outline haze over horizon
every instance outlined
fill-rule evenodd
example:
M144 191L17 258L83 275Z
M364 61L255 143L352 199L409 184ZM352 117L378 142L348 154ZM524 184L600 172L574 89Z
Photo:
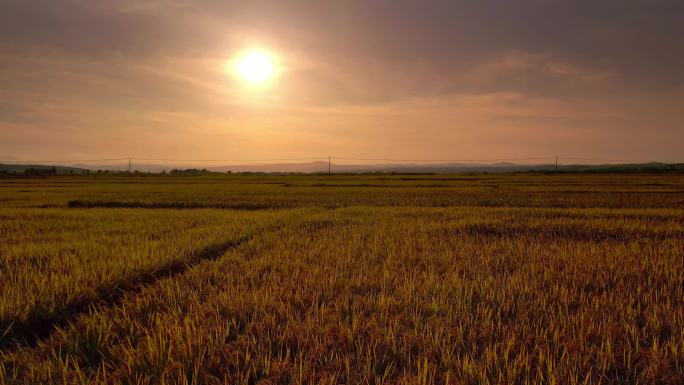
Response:
M93 159L126 157L186 159L276 159L326 156L403 159L481 159L565 156L672 161L681 161L684 138L684 2L671 0L581 1L538 0L504 1L346 1L342 2L280 1L60 0L3 1L0 20L0 161L18 162L42 159ZM274 55L278 74L265 86L247 84L231 72L232 60L254 47ZM259 73L247 73L241 77L261 80Z

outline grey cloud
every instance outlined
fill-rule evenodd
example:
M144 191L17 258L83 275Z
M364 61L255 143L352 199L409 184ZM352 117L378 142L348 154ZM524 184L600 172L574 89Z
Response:
M230 101L236 84L218 68L222 59L241 47L243 37L253 37L292 59L306 58L307 65L294 65L280 78L275 91L285 107L325 108L343 106L390 105L412 98L460 100L452 97L513 93L527 99L549 99L579 109L590 103L616 111L631 110L630 121L589 117L561 119L566 127L614 125L651 127L653 131L669 135L681 128L679 109L684 93L684 2L677 0L417 0L315 1L279 0L261 1L182 0L4 0L0 6L0 116L4 123L64 127L83 123L82 114L95 127L99 117L108 117L110 127L120 113L125 121L145 128L144 116L167 113L228 119L242 112ZM515 126L546 119L542 116L519 118L503 115L498 124Z
M442 74L462 73L510 50L551 55L596 71L610 72L627 87L659 88L682 84L684 61L684 22L684 2L668 0L644 0L562 1L558 0L490 1L343 1L339 2L287 1L133 1L19 1L9 0L0 14L0 41L6 46L48 46L83 55L117 52L131 56L166 54L170 55L230 51L232 42L229 37L234 31L247 30L265 36L283 45L310 52L331 63L343 63L349 71L363 76L363 67L381 64L391 73L402 70L422 70L424 79L445 80Z
M210 42L212 37L209 31L202 25L186 17L181 10L173 8L157 14L143 8L132 8L104 7L100 2L82 1L9 1L3 5L3 10L0 14L0 41L4 46L15 47L37 46L57 48L74 54L91 55L107 54L117 52L129 55L149 55L161 52L175 52L202 45L203 41Z

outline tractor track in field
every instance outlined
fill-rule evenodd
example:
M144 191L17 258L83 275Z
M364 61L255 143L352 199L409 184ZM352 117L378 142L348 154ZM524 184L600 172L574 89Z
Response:
M277 232L286 226L280 224L275 224L233 241L212 245L200 250L187 260L172 262L148 271L143 271L131 278L114 284L96 289L96 295L73 302L49 317L34 316L24 320L10 321L9 325L3 327L0 331L0 352L8 352L23 348L31 348L37 346L40 342L49 340L55 331L70 324L93 309L100 309L118 306L128 296L137 293L163 279L170 278L181 274L203 262L216 260L230 250L235 249L249 242L258 236L268 232Z

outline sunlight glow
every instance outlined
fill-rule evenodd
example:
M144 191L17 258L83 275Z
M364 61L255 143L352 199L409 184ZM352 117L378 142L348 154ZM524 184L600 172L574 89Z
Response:
M280 71L277 57L269 51L254 48L244 52L237 56L232 65L234 74L242 80L252 85L262 86L268 83L279 75Z

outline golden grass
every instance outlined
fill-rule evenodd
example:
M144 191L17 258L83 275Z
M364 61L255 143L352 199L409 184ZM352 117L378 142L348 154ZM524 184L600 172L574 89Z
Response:
M0 284L2 291L0 306L0 338L5 345L15 333L29 336L31 329L48 328L50 322L57 322L75 312L85 311L92 304L113 299L123 290L130 289L146 280L169 271L182 269L184 264L211 257L225 248L245 240L278 220L279 215L272 213L256 213L251 215L226 211L124 210L2 209L0 213L0 232L2 239L0 246Z
M684 208L684 175L491 175L348 175L318 176L303 175L285 176L229 176L184 178L180 177L58 177L46 179L0 180L0 204L6 207L92 207L189 208L277 209L299 207L400 206L438 207L461 206L531 207L680 208Z
M229 210L91 209L5 209L4 217L17 221L15 225L2 225L2 236L14 238L17 249L28 249L44 243L55 264L70 246L83 255L100 255L90 263L96 267L107 253L93 251L100 242L135 253L141 260L190 254L206 243L254 234L236 247L227 249L219 258L199 261L187 270L159 279L125 295L114 305L105 304L81 313L32 347L14 348L0 353L0 384L291 384L684 384L684 211L673 201L650 197L648 202L672 202L665 208L426 207L384 206L397 197L383 190L388 196L378 208L370 204L331 210L318 209L242 211ZM94 286L76 259L59 273L83 278L74 291ZM115 233L119 225L102 223L106 218L137 223L130 233ZM68 241L95 222L89 243L72 244ZM144 233L165 234L148 255ZM206 224L206 229L186 236L194 220ZM48 227L52 244L35 234ZM32 267L25 273L42 274ZM252 202L261 203L258 193Z

